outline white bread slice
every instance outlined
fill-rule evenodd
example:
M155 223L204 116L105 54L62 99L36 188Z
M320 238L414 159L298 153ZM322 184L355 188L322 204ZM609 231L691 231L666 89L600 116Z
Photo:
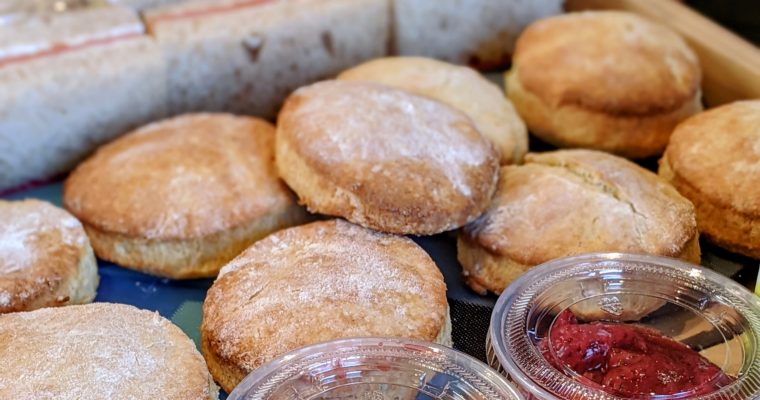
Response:
M165 6L170 4L179 3L186 1L187 0L108 0L111 4L115 4L120 5L131 8L138 11Z
M158 48L148 36L144 35L141 22L133 10L117 7L102 7L40 17L29 16L0 27L0 144L0 190L16 186L31 180L47 178L67 171L97 146L135 127L165 115L166 101L166 69Z
M501 66L509 62L517 36L530 23L537 19L561 13L563 0L392 0L394 12L394 51L401 55L417 55L435 58L459 64L467 64L476 68L489 69Z
M194 111L226 111L272 118L286 96L293 90L305 84L331 76L352 65L385 54L389 38L389 0L282 0L278 1L256 0L222 1L197 1L145 11L145 18L149 31L156 39L167 59L169 68L169 107L172 114Z

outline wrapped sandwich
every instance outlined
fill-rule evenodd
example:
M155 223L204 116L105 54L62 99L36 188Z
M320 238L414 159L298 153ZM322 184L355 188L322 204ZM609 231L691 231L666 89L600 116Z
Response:
M0 150L0 190L11 188L31 180L44 179L67 171L97 146L132 128L164 116L166 105L166 70L158 48L149 36L145 35L144 28L135 11L119 7L96 7L79 9L70 12L45 14L21 14L0 24Z

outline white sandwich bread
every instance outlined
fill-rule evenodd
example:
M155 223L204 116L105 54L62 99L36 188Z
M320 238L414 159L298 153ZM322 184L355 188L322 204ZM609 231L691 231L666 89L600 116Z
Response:
M561 13L563 0L392 0L393 4L394 32L393 50L399 55L418 55L436 58L459 64L467 64L476 68L491 69L507 64L511 57L517 37L526 26L537 19Z
M271 118L289 93L300 86L333 75L350 66L386 53L389 34L388 0L230 0L214 1L204 0L178 4L145 11L146 24L166 57L169 69L169 107L171 113L198 111L225 111Z
M98 7L42 16L27 15L0 26L0 143L0 191L36 179L44 179L67 171L97 146L134 127L164 116L166 103L165 67L157 47L147 35L137 15L129 9L118 7Z

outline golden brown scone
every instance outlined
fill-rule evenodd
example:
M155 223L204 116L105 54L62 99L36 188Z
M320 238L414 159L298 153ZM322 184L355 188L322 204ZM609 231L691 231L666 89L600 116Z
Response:
M92 399L169 400L216 400L219 390L210 378L203 359L190 339L176 326L156 313L121 304L95 303L0 315L0 363L6 367L0 369L0 399L45 399L68 400Z
M65 182L63 204L83 222L97 255L102 258L140 271L172 278L214 277L223 265L255 241L278 229L302 222L306 219L306 212L296 204L294 197L277 175L273 159L274 127L263 120L226 114L188 114L145 126L101 148L73 172Z
M495 188L498 174L498 156L490 142L482 136L469 118L459 111L437 101L385 86L367 82L325 81L299 89L288 98L278 117L276 145L276 160L278 169L283 178L312 212L342 217L350 221L379 231L401 234L433 234L457 228L474 219L485 209Z
M659 174L671 182L681 194L692 201L696 208L699 230L707 239L731 251L760 259L760 100L737 102L704 112L681 123L674 132L664 156L660 162Z
M466 281L475 291L500 293L516 278L531 267L556 258L590 252L609 251L644 253L675 257L699 264L700 256L694 206L661 178L629 161L606 153L588 150L561 150L553 152L527 154L525 165L502 167L499 185L492 204L485 214L464 228L458 238L458 259L462 265Z
M665 27L630 13L611 11L594 11L568 14L545 19L532 24L518 40L512 68L507 77L507 93L531 132L548 142L561 147L581 147L602 150L633 158L641 158L662 153L675 126L681 121L702 110L700 98L701 70L695 55L680 37Z
M460 110L469 116L484 136L491 140L500 155L500 164L520 163L528 149L527 129L511 103L500 89L473 69L423 57L388 57L370 61L345 71L337 77L342 80L351 80L370 81L391 86L440 101Z
M225 390L230 391L251 371L279 355L303 346L339 338L363 336L386 336L412 338L451 345L446 289L441 273L427 254L410 239L371 231L341 220L317 222L280 231L256 243L222 269L219 277L209 290L203 308L203 320L201 328L201 347L212 375Z
M96 259L81 223L64 210L46 202L36 200L8 201L0 200L0 313L34 310L38 308L87 303L94 299L99 281Z

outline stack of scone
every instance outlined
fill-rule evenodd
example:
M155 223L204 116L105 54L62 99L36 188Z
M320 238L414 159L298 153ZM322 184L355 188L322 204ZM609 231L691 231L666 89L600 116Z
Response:
M709 240L732 251L753 257L760 257L759 205L754 191L760 184L760 138L758 102L742 102L701 113L700 83L701 73L697 58L681 38L663 26L624 12L584 12L549 18L533 23L518 40L512 68L505 77L508 96L530 131L542 140L559 147L584 148L526 155L524 165L502 166L498 188L488 211L461 231L458 241L458 254L467 284L479 293L500 292L527 269L555 258L597 251L639 252L681 258L698 264L700 260L699 232ZM659 156L668 146L659 168L659 176L619 157L599 150L631 158Z
M445 282L434 262L417 244L399 234L430 235L458 228L476 219L488 206L497 184L499 164L521 160L527 148L526 129L503 94L473 70L423 58L381 59L342 73L339 80L324 81L299 89L288 98L278 117L275 157L279 173L310 211L346 219L327 220L280 231L254 244L224 268L209 292L203 307L202 348L212 374L225 390L231 390L251 371L279 355L300 347L337 338L364 336L396 336L452 345Z

